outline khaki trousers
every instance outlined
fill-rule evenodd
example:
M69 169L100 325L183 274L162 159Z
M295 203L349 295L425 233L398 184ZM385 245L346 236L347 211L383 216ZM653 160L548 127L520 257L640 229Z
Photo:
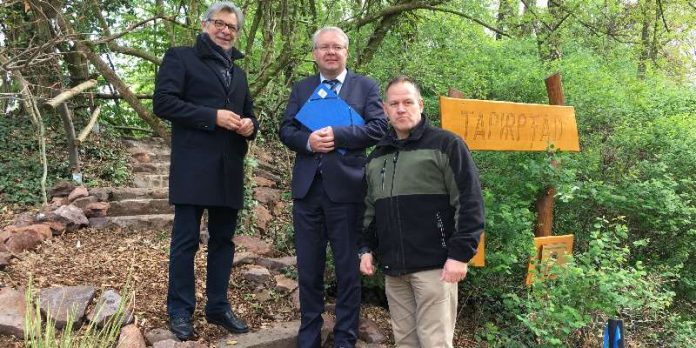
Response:
M447 283L440 280L442 269L435 269L399 276L386 276L385 283L385 288L388 301L396 347L405 348L449 348L453 347L453 337L456 319L457 307L458 283Z

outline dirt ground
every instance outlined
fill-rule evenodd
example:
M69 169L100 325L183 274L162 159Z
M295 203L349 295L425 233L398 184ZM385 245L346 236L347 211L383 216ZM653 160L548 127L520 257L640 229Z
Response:
M166 301L169 231L146 231L132 232L124 230L99 230L85 229L75 233L69 233L46 242L35 252L26 252L12 262L4 271L0 271L0 286L26 287L31 279L35 289L55 286L92 285L100 289L111 288L122 290L129 281L134 292L136 324L145 332L152 328L166 328ZM299 313L292 307L290 296L258 288L242 279L239 268L234 268L231 280L229 298L236 313L246 320L252 330L258 330L274 322L299 320ZM202 310L205 304L204 288L205 282L205 247L201 247L195 261L197 277L196 284L196 295L198 302L194 324L200 341L208 343L214 342L226 336L226 332L218 327L206 323ZM388 317L384 308L365 306L364 314L380 323ZM0 347L18 342L0 337ZM384 332L388 332L388 321Z
M39 246L34 252L26 252L11 261L10 265L0 272L0 287L25 288L31 280L35 289L57 286L92 285L100 289L113 288L123 291L125 284L130 283L135 299L135 319L138 326L145 332L154 328L167 328L166 303L169 230L155 231L102 230L82 229L77 232L55 237ZM299 320L299 313L292 305L290 296L265 289L260 289L242 279L240 268L235 266L231 279L229 298L235 312L247 321L252 331L261 329L274 322ZM218 327L205 322L203 311L205 303L204 289L206 248L202 246L195 259L197 278L196 285L197 309L194 315L194 325L200 342L211 344L226 336L226 332ZM393 344L387 309L376 305L363 304L362 315L376 322ZM458 327L455 343L456 347L476 347L475 342L471 340L471 333ZM21 341L0 335L0 347L23 347ZM0 227L9 224L13 215L9 209L0 212Z

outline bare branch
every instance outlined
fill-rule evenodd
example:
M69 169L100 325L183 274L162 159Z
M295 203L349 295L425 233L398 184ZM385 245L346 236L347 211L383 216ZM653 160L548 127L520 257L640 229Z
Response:
M628 40L623 40L619 38L620 36L614 33L607 31L599 29L597 27L582 20L572 11L563 5L559 3L554 0L549 0L549 2L555 4L557 7L576 19L578 23L590 30L596 35L604 35L618 42L628 44L638 44L639 42L632 41ZM526 0L522 0L523 2Z
M670 30L667 24L662 5L662 1L660 0L655 1L657 2L658 7L660 16L661 16L663 23L667 32L670 32Z
M478 24L502 36L509 37L510 35L501 30L478 19L466 14L461 12L443 8L435 7L425 7L426 9L430 9L436 11L450 13L465 18Z
M100 114L101 110L101 105L99 105L94 110L88 123L80 133L76 140L79 143L84 142L86 138L89 134L94 126Z
M551 30L551 27L542 19L540 15L536 13L533 9L536 6L530 6L530 5L527 0L521 0L527 10L544 26L547 30Z
M259 26L260 20L261 22L263 12L261 9L261 3L259 2L254 18L247 34L247 39L245 51L246 54L250 54L253 47L254 40Z
M379 20L384 17L397 14L408 11L412 11L414 10L428 8L432 6L441 4L444 1L440 0L432 0L430 1L417 1L404 3L388 7L373 15L363 18L350 20L344 23L345 25L352 26L359 28L369 23Z
M115 87L133 109L157 134L168 140L170 136L168 131L160 120L151 114L149 110L136 98L134 94L120 77L105 63L103 59L90 48L87 43L78 40L76 43L77 48L92 64L107 81ZM74 29L70 23L62 15L58 14L56 18L59 26L67 33L73 33Z
M30 47L16 55L8 59L7 63L3 63L1 67L6 70L26 69L32 62L37 61L42 62L47 58L42 58L46 55L50 59L55 55L52 53L45 53L51 51L49 50L60 43L72 39L68 36L65 37L55 37L37 47ZM29 56L25 59L21 57L26 56L24 55ZM40 54L44 51L44 55Z
M70 99L76 95L83 91L91 88L97 85L97 80L92 79L81 83L74 87L68 90L61 93L44 104L46 106L48 106L54 109L59 105Z
M124 31L120 33L114 34L92 41L95 44L99 44L109 42L119 38L131 32L135 29L151 21L162 18L166 17L161 15L157 15L141 21L130 25Z
M121 46L113 42L109 42L108 46L111 51L140 58L147 61L151 62L157 65L161 65L161 58L154 55L145 51L130 47Z
M124 99L124 97L120 95L116 94L100 93L96 93L98 94L93 94L95 98L102 99L114 99L112 100L120 99ZM152 95L140 94L134 94L134 96L138 99L152 99L153 97Z
M555 23L551 29L552 32L558 29L565 21L567 19L571 16L571 13L566 13L566 15L562 18L556 23Z

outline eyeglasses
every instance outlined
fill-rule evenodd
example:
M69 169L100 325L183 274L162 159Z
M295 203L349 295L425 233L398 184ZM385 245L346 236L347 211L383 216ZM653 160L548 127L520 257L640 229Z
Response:
M340 51L346 48L345 46L337 45L326 45L322 46L319 46L315 48L323 53L325 53L331 51Z
M209 19L205 21L208 22L212 22L214 25L216 29L221 30L225 28L226 26L229 30L229 31L234 33L238 31L238 29L236 25L230 24L227 23L222 20L214 19Z

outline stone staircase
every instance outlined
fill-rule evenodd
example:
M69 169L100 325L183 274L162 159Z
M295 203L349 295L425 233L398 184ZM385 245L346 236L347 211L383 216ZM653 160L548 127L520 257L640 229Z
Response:
M105 188L98 188L91 190L91 194L96 196L101 201L109 202L108 216L96 220L90 219L90 225L96 228L108 228L119 227L137 230L142 229L170 229L173 221L173 207L168 204L168 178L170 154L169 146L161 138L150 138L139 140L128 139L124 141L132 157L133 179L133 187Z
M18 219L14 225L0 231L0 246L24 247L22 250L30 250L47 238L88 226L94 228L123 228L129 231L146 230L170 231L173 220L173 208L168 202L169 147L161 139L152 138L141 140L124 140L132 159L134 178L132 187L107 187L88 189L82 186L76 187L71 183L62 183L51 189L52 202L48 207L50 212ZM286 275L285 271L296 272L296 260L294 256L276 257L271 244L256 236L236 235L234 241L239 250L235 254L233 266L237 268L246 290L259 303L275 300L274 296L281 296L295 311L299 311L299 292L297 282ZM258 162L252 184L255 202L253 210L254 227L260 236L271 229L271 223L287 223L287 206L281 197L279 168L275 159L266 151L260 151L254 155ZM209 342L211 347L279 348L296 346L299 321L268 323L257 330L243 335L229 335L215 342ZM0 284L0 343L3 335L22 336L26 307L22 290L3 288ZM146 347L145 338L154 348L173 347L208 347L197 342L177 342L166 328L155 328L142 335L137 325L128 325L121 330L119 347ZM369 317L361 317L356 348L386 347L387 338ZM45 291L57 293L56 298L81 299L83 312L92 299L94 289L63 287ZM331 333L334 324L335 305L327 305L327 313L323 314L322 347L333 347ZM11 254L0 250L0 269L8 265L10 256L22 252L15 250ZM60 314L68 311L46 312L54 320L61 319ZM207 231L201 229L201 242L207 243ZM81 296L86 290L90 295ZM6 243L12 237L12 243Z

